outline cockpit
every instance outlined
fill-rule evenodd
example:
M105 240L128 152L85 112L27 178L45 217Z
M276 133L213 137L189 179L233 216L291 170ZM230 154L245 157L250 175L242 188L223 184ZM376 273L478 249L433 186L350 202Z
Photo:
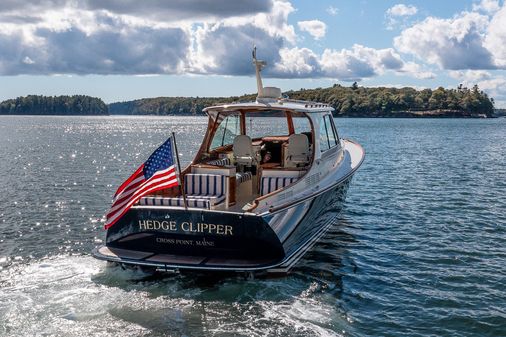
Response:
M325 157L333 149L339 148L339 139L330 112L311 114L293 109L243 108L239 105L237 109L227 109L222 106L215 110L208 108L209 121L208 129L201 146L194 160L181 174L183 190L162 191L162 196L149 196L141 199L140 205L184 206L224 211L243 212L252 211L264 200L296 184L311 168L315 160Z
M277 110L268 110L256 111L239 110L223 112L210 113L210 123L208 131L198 155L191 167L192 173L198 173L211 174L218 171L230 176L235 175L235 181L230 182L233 192L229 197L229 208L246 208L251 207L251 202L257 198L270 194L295 182L306 172L313 159L313 127L311 121L306 114L300 112Z

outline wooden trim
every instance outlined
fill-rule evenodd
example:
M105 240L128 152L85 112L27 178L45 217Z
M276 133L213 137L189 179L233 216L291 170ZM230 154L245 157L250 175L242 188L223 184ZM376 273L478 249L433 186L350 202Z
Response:
M212 119L209 115L208 120L208 126L201 145L194 158L190 163L181 173L181 175L182 175L186 174L188 169L190 168L193 163L199 162L204 152L209 152L209 145L211 137L213 136L217 128L218 122L217 124L218 118L218 117L220 113L216 114L216 119L212 123Z
M246 135L246 112L242 110L240 112L240 129L241 135Z
M288 127L289 135L291 135L295 133L293 121L292 112L290 111L285 111L285 114L287 118L287 123Z

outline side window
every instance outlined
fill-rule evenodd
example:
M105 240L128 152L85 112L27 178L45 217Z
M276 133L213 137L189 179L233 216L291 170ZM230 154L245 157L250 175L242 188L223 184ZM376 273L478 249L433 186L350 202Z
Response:
M334 147L339 144L338 137L331 119L333 117L329 114L324 116L320 121L320 148L322 152Z
M321 152L327 151L330 147L329 138L328 140L327 126L325 122L325 115L324 118L320 119L320 144L320 148Z
M335 131L335 128L332 122L332 118L331 115L328 115L324 116L326 127L328 135L330 147L333 147L338 144L338 139L337 135Z
M233 144L234 138L240 134L240 121L239 116L235 115L229 115L221 122L216 131L212 140L210 147L211 151L217 148L227 145Z
M337 127L336 127L334 118L332 116L331 118L331 122L333 129L337 146L340 147L341 147L341 144L339 139L339 135L337 131Z

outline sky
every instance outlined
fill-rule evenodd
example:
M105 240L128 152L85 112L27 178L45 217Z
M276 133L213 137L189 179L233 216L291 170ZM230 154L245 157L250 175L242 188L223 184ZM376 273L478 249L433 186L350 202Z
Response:
M84 94L102 98L107 103L148 97L169 96L229 96L255 92L254 68L251 62L251 49L256 44L258 58L267 61L268 65L263 71L264 85L281 87L283 91L292 89L326 87L338 83L348 87L355 81L364 86L412 86L418 88L455 88L460 84L470 87L476 84L494 98L497 107L506 108L506 7L503 0L415 1L339 0L304 1L298 0L170 0L1 0L0 5L0 100L31 94L54 95Z

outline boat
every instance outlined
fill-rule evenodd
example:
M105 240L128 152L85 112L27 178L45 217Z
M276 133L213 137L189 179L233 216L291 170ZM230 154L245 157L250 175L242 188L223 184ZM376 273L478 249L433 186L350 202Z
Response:
M204 271L259 273L287 273L336 221L345 201L347 191L353 176L364 160L365 150L355 141L340 138L332 114L334 109L328 104L284 98L279 88L262 86L261 70L267 63L256 59L256 49L253 54L258 93L255 101L224 104L206 107L203 111L208 115L208 127L199 150L191 163L179 172L180 185L142 196L113 226L107 229L104 244L94 249L92 254L95 258L127 266L133 266L167 272Z

